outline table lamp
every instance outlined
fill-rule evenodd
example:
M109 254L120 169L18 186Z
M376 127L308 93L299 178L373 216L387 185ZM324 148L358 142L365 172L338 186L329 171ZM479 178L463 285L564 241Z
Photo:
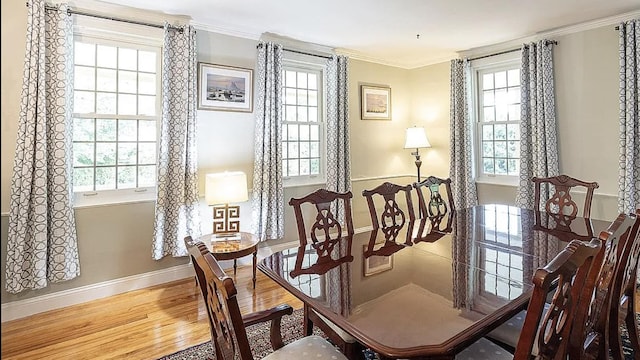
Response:
M405 149L415 149L415 151L410 153L416 157L415 164L417 168L417 174L418 182L420 182L420 167L422 163L419 152L419 148L426 148L431 147L426 135L424 127L412 127L406 129Z
M206 174L205 197L207 204L213 206L213 234L219 237L228 237L236 235L240 231L239 206L229 206L230 203L236 203L248 200L247 181L245 173L241 172L223 172L225 173Z

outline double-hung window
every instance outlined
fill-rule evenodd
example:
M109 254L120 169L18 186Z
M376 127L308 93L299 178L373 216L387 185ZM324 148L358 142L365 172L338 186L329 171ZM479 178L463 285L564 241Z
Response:
M282 94L283 92L282 113L283 120L282 129L283 178L286 185L317 183L324 181L324 168L325 124L323 116L323 70L316 66L307 66L299 64L284 64L283 69Z
M479 181L483 182L507 184L516 184L519 175L520 141L520 59L514 59L509 61L493 64L474 66L474 97L476 144L476 168Z
M75 36L74 49L73 164L73 190L76 195L76 205L93 203L118 202L149 197L155 195L158 129L161 113L160 74L161 46L99 38L80 35Z

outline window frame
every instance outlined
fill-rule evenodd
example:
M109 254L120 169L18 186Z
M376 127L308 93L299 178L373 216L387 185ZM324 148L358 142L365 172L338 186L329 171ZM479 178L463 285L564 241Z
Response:
M326 184L326 162L327 158L326 141L326 65L324 61L313 59L308 59L308 56L303 56L293 53L285 53L282 68L283 74L288 70L300 71L310 73L316 73L318 76L318 119L317 123L319 126L319 155L320 159L319 163L320 169L319 174L309 175L285 176L283 172L283 187L293 187ZM291 122L286 122L284 111L280 125L283 127ZM281 91L285 89L285 80L283 75ZM299 121L294 123L302 124ZM282 139L283 143L286 140Z
M145 51L151 51L156 53L156 93L155 106L156 116L142 115L130 115L137 120L156 120L156 159L158 158L161 130L162 108L162 78L163 30L149 27L124 23L120 24L112 21L82 17L75 17L74 34L74 42L83 41L102 45L133 48ZM74 198L74 208L118 204L155 201L157 196L157 174L155 185L131 188L87 191L74 192L72 183L72 191ZM107 114L86 113L80 114L72 112L73 118L119 118L119 114L105 115ZM158 165L156 160L156 175Z
M498 185L518 186L519 180L519 175L485 174L482 167L482 123L480 120L483 116L482 108L483 104L481 97L480 82L480 74L486 72L495 72L503 70L507 71L517 68L521 71L521 59L520 52L513 52L471 61L471 93L470 110L473 133L473 156L475 176L475 182L487 184ZM505 124L514 123L520 124L521 119L517 121L506 121ZM521 136L519 141L521 142Z

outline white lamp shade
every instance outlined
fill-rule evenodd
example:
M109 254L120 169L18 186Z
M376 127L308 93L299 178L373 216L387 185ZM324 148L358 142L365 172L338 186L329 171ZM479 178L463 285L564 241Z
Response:
M414 148L424 148L431 147L426 135L424 127L412 127L406 129L406 137L404 149Z
M247 181L245 173L241 172L223 172L225 173L206 174L205 194L205 198L208 205L214 205L234 203L246 201L248 200Z

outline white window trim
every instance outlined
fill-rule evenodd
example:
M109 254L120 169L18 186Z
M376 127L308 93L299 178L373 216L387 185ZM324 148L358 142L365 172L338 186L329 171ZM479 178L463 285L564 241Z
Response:
M514 186L518 186L519 182L519 175L492 175L484 174L481 170L481 158L482 151L480 141L480 132L478 119L480 115L480 105L478 89L479 80L478 73L484 70L497 70L521 64L521 55L519 51L508 53L471 61L471 84L472 110L470 115L473 126L473 142L475 179L476 183L484 184Z
M123 23L115 23L111 21L85 17L75 17L74 40L88 40L105 45L117 46L130 45L142 49L157 51L156 63L158 80L156 84L156 109L161 112L155 117L160 122L162 115L162 50L164 31L161 29ZM79 208L155 201L157 197L157 186L124 189L74 192L74 208ZM157 127L156 150L159 154L160 134L160 123ZM150 118L147 116L141 116L138 118Z
M326 144L327 140L326 135L326 78L326 60L322 58L310 57L314 59L307 59L311 56L306 56L294 53L285 53L283 63L283 68L292 68L304 71L318 71L321 75L319 79L322 92L319 92L319 108L321 112L318 123L321 124L319 133L320 143L320 173L316 175L311 175L293 176L289 177L283 176L283 187L287 188L318 185L326 185L326 179L327 153Z

